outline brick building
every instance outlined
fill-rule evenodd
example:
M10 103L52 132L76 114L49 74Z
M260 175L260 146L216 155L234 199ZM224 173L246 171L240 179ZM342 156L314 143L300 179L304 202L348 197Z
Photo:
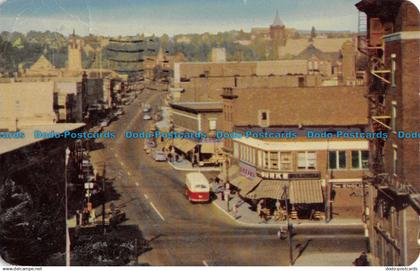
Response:
M360 218L363 210L362 191L362 179L367 169L368 139L356 139L334 136L337 132L356 133L363 133L367 126L367 103L364 97L366 91L366 87L296 87L266 88L225 88L223 95L223 131L232 134L233 138L224 138L224 148L231 158L230 165L236 165L239 170L239 176L230 179L230 183L239 188L242 196L251 200L267 199L272 200L284 200L283 187L289 182L291 195L290 202L300 218L308 218L313 211L326 211L326 218L331 218L332 209L341 218ZM311 137L307 132L313 132L319 136ZM242 137L235 136L242 133Z
M366 216L369 233L370 245L373 264L380 265L410 265L419 257L420 224L419 222L420 206L419 194L420 188L419 178L420 174L419 143L418 139L401 138L397 135L399 131L419 133L419 82L420 22L419 12L415 6L408 1L363 0L355 5L361 11L359 19L359 50L369 56L369 106L370 128L375 131L387 131L390 136L388 140L373 140L370 144L370 174L366 179L369 184L369 196Z

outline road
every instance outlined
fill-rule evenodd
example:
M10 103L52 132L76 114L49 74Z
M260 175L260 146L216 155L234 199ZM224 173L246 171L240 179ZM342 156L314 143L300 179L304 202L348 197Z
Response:
M157 104L162 95L160 92L144 91L136 101L125 109L126 113L110 125L106 130L115 131L118 136L115 140L103 140L104 148L96 151L95 155L100 157L106 164L107 177L114 178L113 187L118 196L115 201L118 205L124 203L128 220L124 224L137 226L146 239L151 240L152 249L139 257L139 263L155 265L288 265L288 242L276 239L276 229L249 227L238 225L212 204L190 204L183 195L183 181L184 174L173 170L166 162L154 162L143 150L143 141L139 139L127 139L123 136L125 131L144 131L148 122L142 120L141 103L146 101L151 104ZM315 227L299 231L293 240L294 244L308 245L302 256L306 253L330 253L338 251L345 252L359 252L365 249L365 241L362 229L350 227L327 230Z

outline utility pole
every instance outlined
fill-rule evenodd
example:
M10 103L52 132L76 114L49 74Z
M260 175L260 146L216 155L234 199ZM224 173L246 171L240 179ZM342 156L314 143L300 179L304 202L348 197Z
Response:
M106 168L106 164L104 163L102 178L102 226L104 236L106 232L105 225L105 203L106 199L105 188L105 180Z
M286 207L287 221L288 237L289 255L289 265L292 266L293 264L293 259L292 240L292 227L290 223L289 212L289 207L288 203L289 197L289 193L290 179L288 182L288 185L284 185L283 190L284 188L284 193L286 196L285 203Z

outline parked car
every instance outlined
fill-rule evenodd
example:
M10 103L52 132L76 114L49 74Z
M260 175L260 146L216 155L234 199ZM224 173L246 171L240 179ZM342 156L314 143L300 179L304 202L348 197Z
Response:
M100 123L100 127L107 127L108 126L110 121L107 119L104 120Z
M153 154L153 159L156 161L166 161L167 159L165 152L161 151L155 151Z
M153 118L148 114L144 114L143 119L146 120L150 120Z
M185 190L185 195L191 203L192 202L208 202L210 199L210 185L207 179L202 173L198 172L192 172L194 173L189 173L186 175Z

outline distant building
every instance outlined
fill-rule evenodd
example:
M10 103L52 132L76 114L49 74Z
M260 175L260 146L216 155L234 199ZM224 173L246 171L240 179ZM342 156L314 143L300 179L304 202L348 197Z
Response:
M184 132L184 131L196 133L198 132L205 133L208 137L200 140L182 139L177 139L173 140L173 145L176 150L185 156L188 160L197 162L198 165L210 164L215 165L221 162L222 146L222 142L215 139L215 132L222 129L222 102L179 102L177 103L171 103L173 127L175 131Z
M280 59L279 48L285 46L287 38L286 33L285 26L281 20L279 16L278 10L277 9L275 18L273 23L270 27L270 35L272 43L273 53L273 58L276 60Z
M54 82L12 82L10 83L0 83L0 106L1 110L0 119L0 130L11 131L16 131L22 129L23 127L37 125L51 125L57 122L57 117L54 111L54 101L53 97L54 89Z
M73 30L73 34L70 36L68 44L68 52L67 69L71 71L81 71L83 68L82 62L83 42L82 40L77 38L74 31Z
M418 261L420 238L420 184L419 125L420 121L419 100L419 80L420 68L419 63L420 41L420 17L418 9L410 1L398 0L393 1L377 0L363 0L355 5L360 12L358 45L359 51L369 56L369 92L367 96L369 103L370 130L377 132L387 132L389 136L388 140L375 139L370 142L370 173L365 177L369 187L365 217L368 229L372 264L384 266L409 266ZM417 134L417 138L401 137L403 132Z
M211 62L215 63L226 62L226 49L224 48L212 48L211 55Z

